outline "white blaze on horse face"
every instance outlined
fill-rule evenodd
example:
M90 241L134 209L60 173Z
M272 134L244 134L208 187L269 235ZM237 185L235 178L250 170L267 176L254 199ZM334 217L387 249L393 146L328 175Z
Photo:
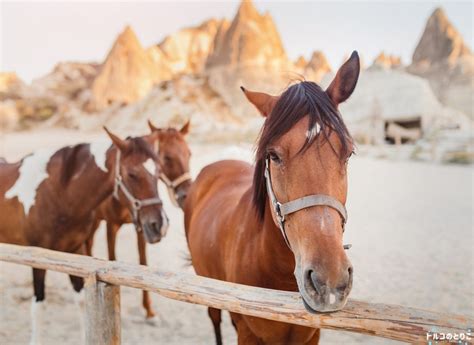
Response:
M103 140L94 142L90 144L90 152L92 155L94 159L95 163L99 168L105 172L109 172L106 166L106 153L112 144L111 140L107 140Z
M156 165L154 161L150 158L148 158L143 164L144 168L153 176L155 176L156 172Z
M52 155L57 151L50 149L43 149L37 151L31 155L24 158L19 169L19 176L15 183L5 194L5 198L11 199L17 196L20 203L21 202L24 208L25 215L28 215L30 208L34 205L37 189L43 180L44 180L49 176L47 172L47 167Z
M306 136L310 142L314 137L316 137L320 130L320 125L318 123L314 123L316 124L309 130L307 130L306 135Z

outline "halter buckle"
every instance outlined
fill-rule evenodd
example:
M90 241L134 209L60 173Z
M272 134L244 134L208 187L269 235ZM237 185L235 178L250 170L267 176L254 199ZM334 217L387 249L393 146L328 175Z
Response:
M142 202L140 200L136 199L134 200L133 201L133 207L137 210L141 209L142 205Z
M275 201L274 206L275 212L277 217L280 224L283 225L285 218L283 214L282 216L281 209L281 205L282 205L279 201Z

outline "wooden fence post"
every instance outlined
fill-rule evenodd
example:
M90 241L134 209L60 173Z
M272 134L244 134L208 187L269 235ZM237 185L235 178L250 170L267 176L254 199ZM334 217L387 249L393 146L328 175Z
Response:
M120 297L120 286L110 284L96 280L95 276L85 277L85 312L86 318L85 322L86 344L91 345L101 344L102 345L117 345L121 343Z

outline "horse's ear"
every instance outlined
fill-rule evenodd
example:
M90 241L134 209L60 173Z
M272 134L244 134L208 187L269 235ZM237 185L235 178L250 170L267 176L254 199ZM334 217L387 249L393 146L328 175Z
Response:
M270 114L279 98L279 96L273 96L265 93L259 92L255 92L248 90L241 86L241 89L245 95L248 100L258 109L262 116L266 117Z
M360 62L358 54L355 50L351 55L349 59L341 66L337 73L335 77L327 89L326 92L336 106L348 99L350 97L354 90L358 80L360 69Z
M152 133L150 135L153 148L156 153L159 153L159 149L160 141L162 134L161 128L160 130L158 127L158 129L154 131L152 129Z
M180 133L183 135L187 135L189 133L190 125L190 119L188 119L188 120L183 126L180 130Z
M128 146L128 142L125 140L123 140L111 132L108 128L104 126L103 128L106 132L112 141L114 145L115 145L122 151L126 150Z
M152 120L147 119L149 120L147 122L149 127L151 131L151 132L160 131L161 129L155 126L151 121Z

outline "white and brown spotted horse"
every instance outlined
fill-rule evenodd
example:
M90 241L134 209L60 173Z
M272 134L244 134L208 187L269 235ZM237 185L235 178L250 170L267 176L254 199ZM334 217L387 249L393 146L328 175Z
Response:
M137 226L142 228L148 242L156 242L165 234L168 222L158 195L157 184L160 173L159 159L153 147L158 138L158 134L152 134L146 137L121 139L107 130L110 140L101 143L81 144L65 147L58 150L39 150L15 163L0 163L0 242L20 245L35 246L71 253L85 253L84 243L90 236L96 208L115 191L118 200L130 210ZM45 270L33 269L34 296L32 302L32 326L31 343L41 343L41 312L44 308L45 292ZM75 291L80 292L84 286L82 278L69 276Z

